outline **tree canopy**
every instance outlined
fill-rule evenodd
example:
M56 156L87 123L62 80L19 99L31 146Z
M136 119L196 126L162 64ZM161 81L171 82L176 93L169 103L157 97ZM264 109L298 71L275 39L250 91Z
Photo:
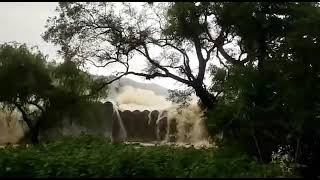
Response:
M280 146L289 146L288 153L291 154L292 161L305 165L310 169L304 173L308 176L316 175L315 165L319 162L319 122L319 106L320 98L319 93L319 59L317 55L320 46L318 41L320 28L319 9L317 3L279 3L275 4L263 3L252 4L238 3L228 3L221 11L220 24L224 26L231 26L230 31L242 36L242 47L247 53L247 57L252 58L245 66L230 66L222 79L213 78L212 89L224 89L224 95L218 98L219 104L211 113L212 122L208 122L211 132L224 131L225 137L233 142L237 142L249 149L262 160L271 160L271 153ZM230 12L236 9L234 13Z
M50 76L46 70L46 64L45 57L40 51L34 52L24 44L21 45L16 43L14 44L2 44L0 47L0 83L2 84L0 90L0 102L7 107L13 109L17 108L21 112L23 119L31 130L36 126L39 114L44 113L46 105L47 105L49 92L52 88Z
M213 55L218 46L224 52L224 56L230 59L232 57L227 55L223 47L225 38L225 33L222 29L220 33L214 31L215 26L213 26L212 14L209 10L211 5L206 3L202 3L198 6L194 3L169 3L154 5L150 6L146 4L141 11L138 11L129 4L116 3L116 4L104 2L100 3L92 2L94 3L60 3L57 9L58 15L48 19L47 31L43 35L45 40L61 45L61 53L75 61L82 62L89 62L98 67L104 67L114 64L119 64L123 66L123 71L118 73L117 77L109 82L110 83L123 76L131 74L145 77L148 79L159 77L171 78L192 88L202 101L205 107L211 107L214 103L216 98L214 93L210 93L204 83L205 74L208 68L207 64L214 60ZM130 69L130 63L137 55L144 58L149 66L142 72L135 72ZM197 68L192 68L189 61L195 61L199 64ZM153 53L155 49L160 52L157 54ZM234 62L243 63L242 61L236 61ZM195 55L195 58L190 56Z
M23 120L26 122L30 130L30 134L32 142L37 142L39 127L40 123L44 120L45 116L49 111L61 109L78 101L94 101L107 93L106 87L98 93L89 93L92 91L103 82L99 79L94 79L87 73L79 69L77 65L70 61L66 61L57 65L48 63L45 56L35 47L31 48L27 47L25 44L13 43L7 43L0 45L0 83L2 84L0 90L0 102L4 108L8 108L12 110L17 109L22 115Z
M141 4L140 10L135 4L123 3L92 2L64 2L59 4L56 16L49 18L46 31L43 35L43 39L61 46L61 52L68 60L80 63L90 63L98 67L108 67L113 64L119 64L123 67L122 71L117 73L116 78L104 84L110 83L126 75L132 74L150 79L159 77L164 78L170 78L186 85L186 89L172 93L171 99L181 102L183 94L187 96L194 92L200 99L203 105L210 112L207 124L212 134L223 132L226 139L236 142L254 154L261 160L270 161L272 152L280 146L291 146L288 151L295 161L308 166L310 171L305 174L317 174L315 167L319 160L319 125L320 98L319 94L320 62L317 54L319 49L320 15L319 3L311 2L288 2L280 3L258 2L253 3L249 2L191 2L149 3ZM148 65L142 72L135 72L131 68L137 58L143 58ZM205 83L206 77L212 80L210 85Z

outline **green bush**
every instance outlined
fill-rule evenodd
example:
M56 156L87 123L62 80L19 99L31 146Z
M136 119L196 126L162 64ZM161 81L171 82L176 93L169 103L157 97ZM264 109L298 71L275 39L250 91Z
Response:
M214 150L210 149L208 150L202 149L198 150L189 148L173 148L168 146L148 147L142 147L138 145L113 144L104 139L86 135L76 138L68 137L55 141L30 147L8 148L0 150L0 176L3 177L278 177L289 176L281 171L278 165L270 164L260 164L243 153L237 153L224 149Z

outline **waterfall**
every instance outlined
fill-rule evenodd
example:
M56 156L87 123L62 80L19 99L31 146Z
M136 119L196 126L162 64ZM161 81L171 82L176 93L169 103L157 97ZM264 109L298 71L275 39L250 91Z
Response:
M152 116L151 115L153 111L151 110L148 115L148 124L150 125L152 120Z
M127 137L127 132L125 128L121 117L118 109L117 106L112 103L113 107L113 114L115 113L117 117L118 123L119 121L121 132L120 130L121 134L121 138L126 139Z
M166 113L165 112L164 110L159 110L159 112L156 122L156 128L157 126L156 131L156 135L158 140L160 140L160 132L159 121L163 118L164 118Z

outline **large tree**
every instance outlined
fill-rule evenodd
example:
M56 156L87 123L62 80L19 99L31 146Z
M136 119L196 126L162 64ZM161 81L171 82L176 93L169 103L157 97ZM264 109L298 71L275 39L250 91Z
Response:
M224 94L218 98L219 102L208 122L211 130L224 131L225 139L231 138L233 144L239 143L249 149L261 159L267 161L271 160L272 151L277 151L278 146L289 146L288 151L294 161L306 165L310 170L304 174L318 176L317 164L319 163L319 108L320 98L319 94L320 62L317 54L319 50L320 14L319 3L224 3L224 8L219 9L218 15L221 26L231 27L230 32L237 34L242 38L242 47L254 60L242 67L229 67L228 73L221 73L225 76L218 79L214 77L213 89L224 89Z
M117 77L106 83L110 83L126 75L135 75L144 77L150 79L158 77L167 78L171 78L186 85L192 89L201 100L204 107L213 107L215 103L218 92L210 92L204 82L206 75L211 63L216 59L215 56L222 56L224 60L230 63L241 66L249 60L242 55L246 52L236 51L235 55L229 53L225 45L229 43L237 43L236 38L232 38L228 28L218 25L215 16L215 9L217 8L214 3L196 3L192 2L182 3L152 3L152 5L146 3L139 8L134 8L135 3L130 4L126 3L91 2L62 2L57 9L58 15L48 19L47 30L42 37L46 40L52 42L61 46L61 51L63 55L74 61L89 62L98 67L107 67L113 64L119 64L123 67L123 71L117 73ZM141 72L136 72L132 70L132 63L138 58L143 58L148 64L148 68Z

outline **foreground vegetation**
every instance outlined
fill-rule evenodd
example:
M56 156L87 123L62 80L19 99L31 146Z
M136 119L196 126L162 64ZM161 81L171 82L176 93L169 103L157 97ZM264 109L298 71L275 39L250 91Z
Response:
M245 153L234 153L228 150L223 149L219 150L198 150L190 148L173 148L168 146L154 147L141 147L133 145L117 144L112 144L104 139L91 136L84 135L77 138L66 137L57 141L41 144L26 148L8 148L0 150L0 176L3 177L278 177L289 176L289 174L284 173L278 165L274 164L261 164L250 158Z
M259 3L199 2L148 3L139 11L129 4L99 3L61 2L57 8L57 15L50 17L42 38L61 47L59 52L65 61L61 64L49 64L42 52L35 52L24 45L6 43L0 46L0 83L5 85L0 87L0 108L19 111L30 129L30 135L26 136L34 144L38 143L39 130L48 125L61 113L89 111L86 105L102 97L108 84L127 75L141 76L150 79L160 77L170 78L185 85L178 91L171 91L169 99L177 103L187 104L193 92L200 100L200 104L208 110L206 124L211 137L223 134L221 144L225 146L232 145L231 149L238 153L206 152L191 150L174 150L167 148L136 150L130 146L104 144L100 146L78 140L63 141L50 144L46 147L39 145L30 149L2 151L3 160L16 166L3 168L4 175L19 175L20 169L31 176L80 176L81 172L85 172L83 176L153 176L206 177L277 176L284 175L277 169L270 165L264 166L254 162L253 158L268 164L273 163L273 153L279 151L287 156L286 160L296 165L296 170L305 177L319 177L320 149L320 68L319 54L320 10L318 2ZM114 79L96 81L87 73L82 70L88 63L103 68L115 63L125 68L117 72ZM128 66L134 62L137 56L142 56L147 66L141 71L135 72ZM155 50L161 52L159 57L152 53ZM208 77L211 83L204 83L204 77ZM116 4L120 11L113 11ZM198 64L197 69L189 65ZM83 105L79 111L78 104ZM108 67L105 72L110 73Z

